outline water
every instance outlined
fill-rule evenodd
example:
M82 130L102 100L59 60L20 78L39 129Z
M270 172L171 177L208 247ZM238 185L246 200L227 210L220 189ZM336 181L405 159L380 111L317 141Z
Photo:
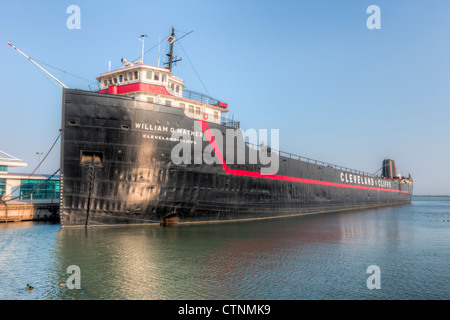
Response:
M450 245L450 198L414 198L411 205L341 213L332 213L252 222L180 226L167 228L156 226L104 227L86 229L61 229L58 224L29 222L0 224L0 299L241 299L269 299L280 300L317 299L450 299L449 253ZM80 267L81 289L71 289L58 286L58 281L67 281L67 268L72 265ZM369 276L366 269L372 265L379 266L381 288L369 290L366 283ZM35 287L31 293L25 289L28 283Z

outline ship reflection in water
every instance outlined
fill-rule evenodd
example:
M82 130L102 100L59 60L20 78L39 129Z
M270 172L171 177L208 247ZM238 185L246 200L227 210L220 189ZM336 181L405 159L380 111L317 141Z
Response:
M62 228L53 224L0 224L0 275L1 299L286 299L450 299L450 283L447 275L450 225L447 221L450 201L441 199L416 200L410 205L362 211L334 213L250 222L195 225L182 225L174 227L147 226L76 228ZM81 271L81 290L58 287L58 281L65 282L70 275L65 272L70 265L77 265ZM369 290L366 285L368 276L367 267L377 265L381 270L381 290ZM32 294L26 290L27 282L34 286Z

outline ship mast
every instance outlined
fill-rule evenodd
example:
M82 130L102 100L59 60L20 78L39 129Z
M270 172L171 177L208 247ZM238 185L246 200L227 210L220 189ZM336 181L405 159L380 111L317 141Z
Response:
M52 78L59 83L62 87L67 89L68 87L42 67L37 63L30 57L25 54L13 45L11 43L7 42L7 44L27 58L30 61L43 71Z
M167 40L170 44L170 50L168 54L166 55L169 57L169 61L165 63L164 64L164 65L168 65L168 68L171 72L172 70L173 64L177 62L182 60L182 58L178 59L177 59L176 55L174 58L173 53L173 49L175 40L175 36L174 27L172 27L172 32L170 36L169 36Z

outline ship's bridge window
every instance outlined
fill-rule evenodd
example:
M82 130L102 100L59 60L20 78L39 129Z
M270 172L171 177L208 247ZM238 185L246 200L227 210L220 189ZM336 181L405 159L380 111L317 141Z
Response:
M188 108L189 113L194 113L194 106L193 105L189 105L189 110Z
M179 90L179 86L177 85L175 90L178 94Z
M109 79L109 84L111 87L112 83L112 79Z
M115 76L114 80L114 84L117 84L117 78Z
M107 86L108 85L108 81L106 80L104 80L104 86Z
M134 73L135 79L139 79L139 74L136 70Z
M185 111L185 104L184 103L180 103L179 105L182 110Z
M159 81L159 73L155 72L154 75L154 80Z
M165 82L166 80L166 74L162 74L162 82Z
M175 84L171 83L170 87L173 92L174 89L174 85Z
M219 116L219 115L218 111L214 111L214 119L217 120L218 120Z
M119 82L123 82L123 75L120 75L119 78Z
M171 100L165 100L165 104L168 106L171 106Z
M200 107L196 107L195 109L195 113L196 115L200 115L201 111L200 113Z
M146 79L151 80L152 78L152 71L148 70L147 69L146 75Z

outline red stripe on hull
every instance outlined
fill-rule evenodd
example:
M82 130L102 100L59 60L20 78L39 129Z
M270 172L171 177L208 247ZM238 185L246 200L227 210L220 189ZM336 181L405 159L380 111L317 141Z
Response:
M309 179L278 175L264 174L257 172L235 169L230 169L226 164L220 149L217 144L210 130L209 126L206 121L197 120L201 125L203 131L213 148L215 152L215 154L219 160L225 172L226 173L231 175L246 176L250 177L270 179L293 182L311 184L328 186L335 187L358 189L379 191L392 192L405 193L409 193L408 191L396 190L387 189L363 186L350 185L339 183L322 181Z

